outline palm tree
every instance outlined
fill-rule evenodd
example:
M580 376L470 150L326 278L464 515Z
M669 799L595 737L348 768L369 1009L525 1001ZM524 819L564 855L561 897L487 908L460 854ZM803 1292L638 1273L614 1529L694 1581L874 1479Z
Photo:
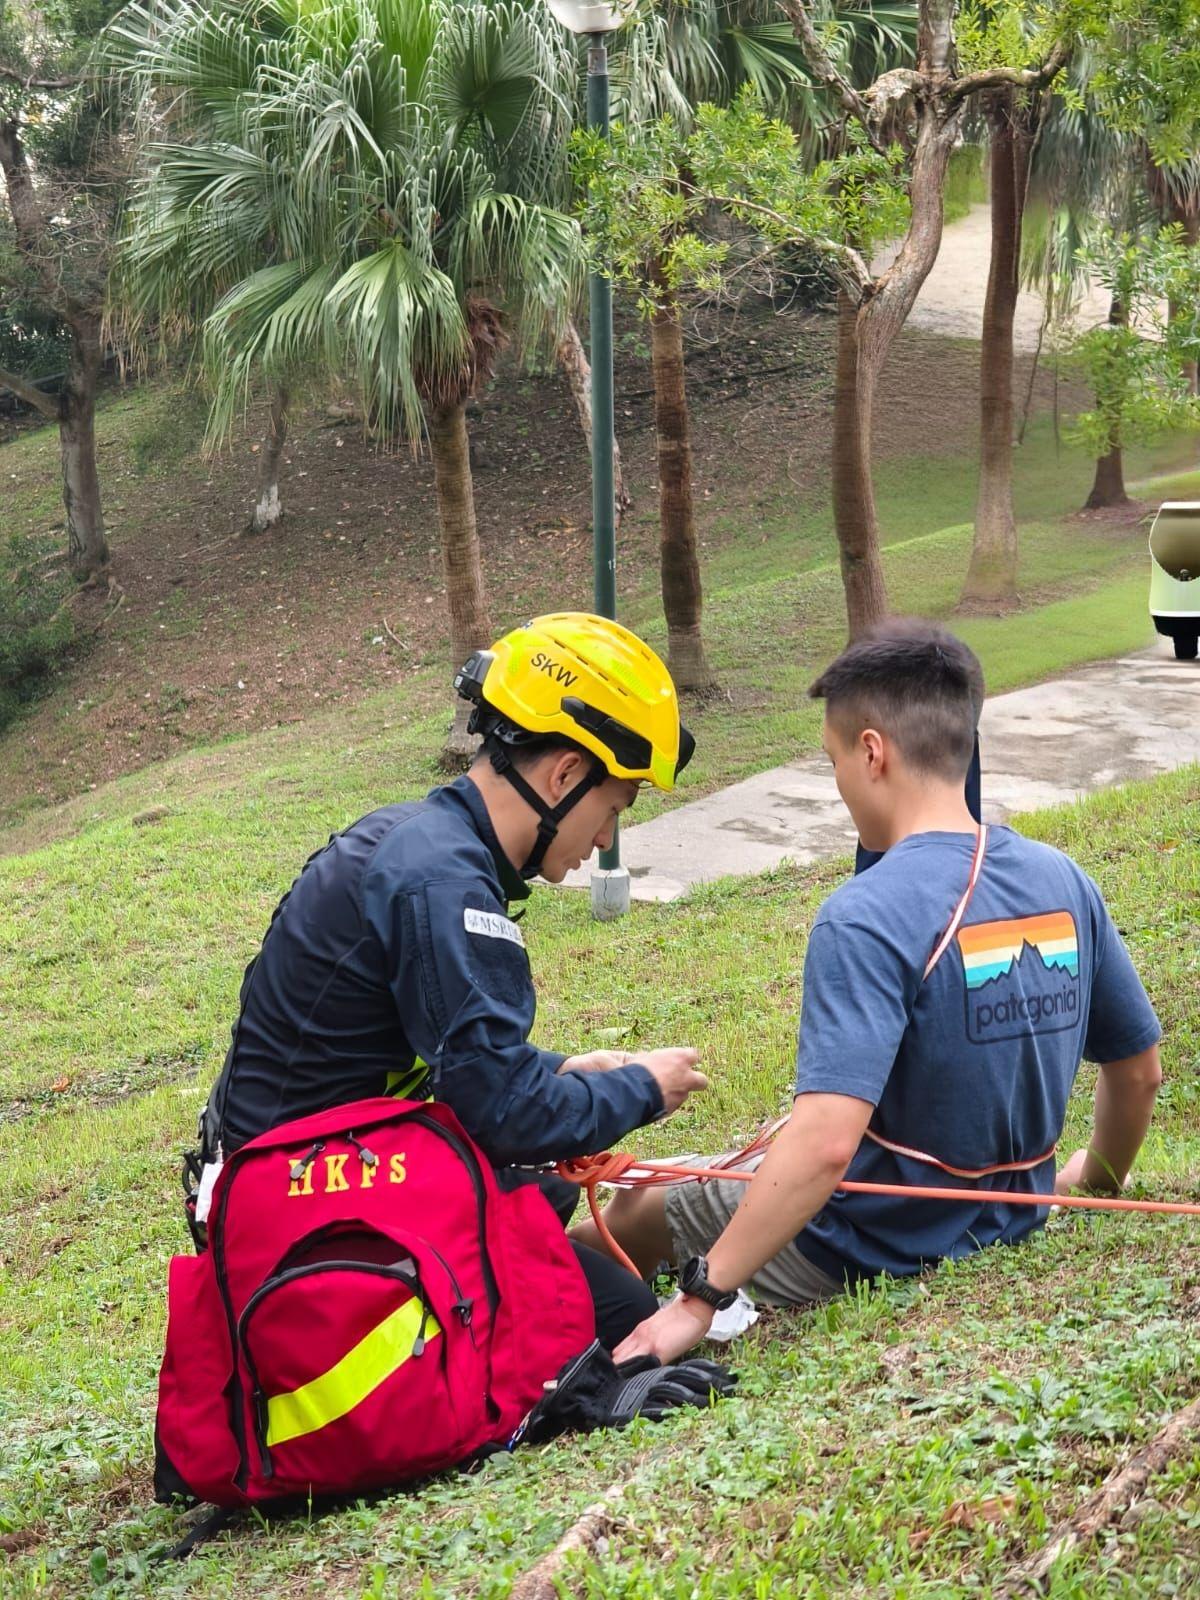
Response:
M692 0L674 5L625 36L615 64L618 110L633 126L669 112L679 129L687 131L694 108L702 102L729 106L743 89L751 85L764 109L790 123L815 161L824 151L825 96L814 80L790 24L781 19L773 0ZM678 292L671 287L662 259L648 263L648 280L652 289L651 344L659 481L661 582L671 670L681 688L703 694L718 687L702 637L702 585L695 528L690 418L685 381L683 315ZM908 58L915 33L915 11L909 5L872 5L863 0L844 0L831 8L832 39L848 71L866 76Z
M1060 332L1070 323L1089 281L1086 252L1106 227L1142 226L1146 222L1144 196L1134 180L1138 166L1137 142L1112 128L1085 93L1092 68L1086 53L1080 51L1072 64L1070 96L1052 106L1033 160L1029 191L1035 203L1021 254L1021 280L1042 293L1046 303L1044 326L1056 323ZM1084 509L1098 509L1126 504L1128 500L1124 482L1122 440L1115 429L1096 459L1095 475ZM1117 286L1110 297L1108 325L1117 329L1127 325L1130 307Z
M383 437L427 435L434 464L452 653L457 662L490 641L467 439L466 404L488 380L503 344L555 333L582 270L578 226L542 198L552 186L548 172L564 147L570 109L563 90L573 66L557 33L519 0L263 0L252 8L233 0L151 0L130 5L110 29L110 52L142 91L149 169L130 212L121 282L137 317L168 325L219 298L203 318L203 367L214 391L209 438L225 436L256 375L278 382L305 366L354 376L371 429ZM448 758L469 752L464 714L450 732Z

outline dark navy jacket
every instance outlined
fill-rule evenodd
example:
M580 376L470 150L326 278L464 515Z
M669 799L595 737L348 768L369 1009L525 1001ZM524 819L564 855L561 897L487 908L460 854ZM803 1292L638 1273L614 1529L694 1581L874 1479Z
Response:
M646 1066L636 1064L604 1073L557 1073L564 1057L528 1043L537 1005L521 929L508 915L508 902L530 892L501 849L477 786L464 777L416 802L387 806L364 817L312 856L278 908L242 988L243 1006L226 1063L206 1113L205 1143L211 1155L220 1139L225 1155L270 1126L341 1103L385 1093L433 1097L449 1106L495 1164L544 1161L603 1150L662 1113L662 1095Z

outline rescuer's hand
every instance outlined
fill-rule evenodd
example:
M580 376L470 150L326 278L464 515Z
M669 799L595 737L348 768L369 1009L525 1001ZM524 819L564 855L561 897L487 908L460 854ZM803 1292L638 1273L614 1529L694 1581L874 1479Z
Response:
M669 1115L681 1107L690 1093L705 1089L708 1084L707 1076L695 1069L699 1052L689 1048L664 1048L633 1056L632 1060L646 1067L658 1083L664 1102L664 1115Z
M570 1072L602 1072L616 1069L627 1065L636 1058L626 1052L598 1050L589 1053L572 1056L566 1059L557 1070L559 1074Z

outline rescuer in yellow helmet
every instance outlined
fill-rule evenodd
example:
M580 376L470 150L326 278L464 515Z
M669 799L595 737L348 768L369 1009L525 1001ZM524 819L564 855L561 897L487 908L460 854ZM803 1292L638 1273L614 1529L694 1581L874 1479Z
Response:
M596 848L608 848L617 814L632 802L643 780L667 792L693 753L694 740L681 723L675 686L661 659L637 637L614 621L581 612L542 616L504 636L491 650L476 652L455 677L456 691L475 705L469 728L483 737L483 756L537 818L534 842L519 868L525 878L540 872L549 882L558 882ZM526 775L548 752L559 756L540 787ZM586 812L566 821L586 799Z
M527 1166L606 1149L637 1128L672 1112L706 1082L691 1048L563 1056L531 1045L535 996L522 928L508 911L537 872L553 883L612 839L615 822L645 781L669 791L693 750L668 671L655 653L618 623L577 612L539 617L471 657L454 678L457 691L473 703L471 726L481 737L480 752L468 773L417 801L386 806L360 819L312 856L276 911L246 978L226 1062L204 1112L197 1169L209 1168L194 1200L198 1226L220 1162L243 1142L280 1124L336 1105L387 1093L449 1104L506 1184L537 1181L566 1220L578 1194L573 1186L526 1171ZM602 1255L579 1246L597 1307L597 1336L611 1345L654 1309L649 1291Z

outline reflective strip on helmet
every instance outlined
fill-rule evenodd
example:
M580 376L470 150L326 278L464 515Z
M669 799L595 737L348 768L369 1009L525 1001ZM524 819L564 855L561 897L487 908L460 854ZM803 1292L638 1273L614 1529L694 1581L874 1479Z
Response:
M426 1344L442 1331L438 1323L415 1294L374 1328L355 1347L327 1371L293 1391L268 1398L267 1446L273 1447L318 1430L344 1416L361 1404L376 1388L413 1357L414 1346L424 1317Z

